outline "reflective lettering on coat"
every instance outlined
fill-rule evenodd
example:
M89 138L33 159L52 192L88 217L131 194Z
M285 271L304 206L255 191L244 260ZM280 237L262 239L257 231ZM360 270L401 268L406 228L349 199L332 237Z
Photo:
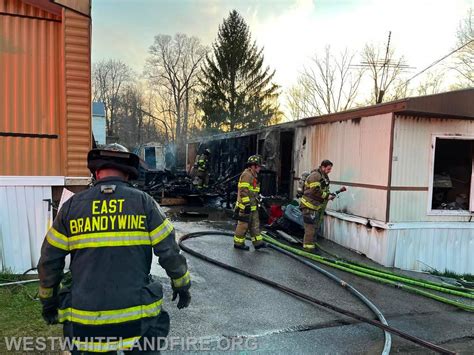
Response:
M112 199L110 200L96 200L92 201L92 207L91 205L92 213L92 214L96 215L97 214L107 214L122 213L123 211L124 199Z

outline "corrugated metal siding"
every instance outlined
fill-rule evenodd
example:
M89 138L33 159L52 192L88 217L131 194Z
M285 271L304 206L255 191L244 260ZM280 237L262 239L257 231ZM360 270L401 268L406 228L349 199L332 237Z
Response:
M69 8L77 11L80 12L85 15L90 16L90 1L88 0L53 0L56 4L61 4Z
M311 170L318 166L323 159L330 159L335 165L330 176L331 180L349 183L387 186L388 178L388 164L390 145L391 113L357 119L297 128L295 135L295 164L296 176L300 176L302 172ZM336 203L329 204L328 208L347 213L385 221L386 200L387 190L350 186L347 193L341 194ZM303 146L303 141L306 136L306 144Z
M78 14L70 10L65 10L64 14L65 68L66 112L67 148L67 176L90 176L89 172L87 168L86 157L91 145L91 109L90 68L90 19L84 16Z
M37 17L49 19L61 20L61 18L55 15L45 11L37 7L32 6L22 2L18 0L0 0L0 12L4 12L6 13L27 16Z
M0 206L0 246L1 260L0 269L8 268L17 273L21 273L32 267L36 267L39 259L41 246L45 235L52 217L52 211L48 211L48 203L42 199L51 199L51 187L37 186L26 187L22 186L0 186L0 200L2 203Z
M436 227L430 228L426 226L408 229L390 229L368 228L364 225L326 215L324 227L324 233L325 237L343 246L362 253L371 259L385 266L416 271L422 271L427 270L431 267L441 271L448 270L462 274L466 273L473 274L474 270L474 229L470 228L442 228Z
M59 80L57 73L61 67L61 22L51 21L4 15L0 15L0 72L2 76L0 82L0 132L59 135L59 121L61 117L60 104L61 93ZM59 138L40 138L0 137L0 150L1 154L0 175L61 175L60 169ZM0 0L0 12L60 20L57 17L16 0Z
M474 229L438 229L427 228L423 229L412 229L389 231L396 236L397 241L394 267L403 269L419 271L430 270L430 267L442 271L447 270L462 274L467 273L474 274L474 258L471 257L474 253Z
M385 266L394 266L396 244L396 238L389 234L388 230L376 228L369 228L364 225L326 215L324 227L324 236L338 244L364 254L369 258Z
M423 187L428 188L430 176L430 162L432 154L432 134L456 134L468 136L474 136L474 121L470 120L430 118L404 117L397 116L395 121L392 166L392 186L403 187ZM465 221L467 217L439 216L427 216L428 196L428 191L407 192L403 191L391 191L390 219L392 222L413 221Z

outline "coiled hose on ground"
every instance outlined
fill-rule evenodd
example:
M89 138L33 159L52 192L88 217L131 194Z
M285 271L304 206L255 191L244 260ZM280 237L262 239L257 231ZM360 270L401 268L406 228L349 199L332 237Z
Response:
M312 297L273 281L251 273L211 258L184 245L184 241L194 238L205 236L227 236L232 237L234 233L215 231L207 231L203 232L197 232L184 235L179 240L179 244L182 250L201 259L213 264L255 280L298 298L303 299L311 303L319 305L363 322L373 325L383 330L397 335L412 342L436 352L443 354L454 354L454 353L442 347L411 335L395 328L389 326L382 321L378 321L370 319L339 307ZM284 252L283 248L272 246L273 249ZM385 340L384 353L386 350L387 340ZM302 261L296 256L291 256L300 261ZM336 279L332 280L340 280L333 275Z

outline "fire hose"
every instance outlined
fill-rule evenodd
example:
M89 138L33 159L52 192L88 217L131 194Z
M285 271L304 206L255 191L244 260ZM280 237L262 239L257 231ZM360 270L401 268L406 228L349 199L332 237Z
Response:
M336 260L313 254L287 245L277 241L268 235L266 231L262 233L264 240L270 243L288 251L320 263L329 266L381 283L389 285L420 295L460 308L467 311L474 311L474 306L431 293L414 287L415 286L432 289L439 292L471 299L474 299L474 295L467 290L459 287L448 285L443 285L428 281L420 280L406 276L392 273L364 265L351 262Z
M383 330L397 335L414 343L436 352L443 354L454 354L454 352L409 334L400 330L387 325L382 320L376 321L326 302L322 301L273 281L209 257L190 248L183 244L186 240L208 235L223 235L232 237L233 233L210 231L208 232L200 232L192 233L182 236L179 240L179 244L182 250L201 259L230 271L234 272L272 287L280 291L291 295L297 298L302 299L314 304L330 309L335 312L342 314L377 327ZM282 248L271 245L270 248L283 252ZM386 339L384 348L384 352L386 351L387 341ZM296 259L301 261L299 257L293 256Z

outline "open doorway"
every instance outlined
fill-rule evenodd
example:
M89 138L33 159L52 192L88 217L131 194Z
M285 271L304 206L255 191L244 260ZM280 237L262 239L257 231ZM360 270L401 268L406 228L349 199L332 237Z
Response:
M474 144L474 139L453 139L450 137L436 137L435 143L434 164L432 187L432 197L431 210L438 210L461 211L472 211L474 207L471 201L472 193L473 160Z
M280 133L280 175L279 194L283 194L291 197L293 177L294 174L293 169L293 149L294 131L284 131Z

